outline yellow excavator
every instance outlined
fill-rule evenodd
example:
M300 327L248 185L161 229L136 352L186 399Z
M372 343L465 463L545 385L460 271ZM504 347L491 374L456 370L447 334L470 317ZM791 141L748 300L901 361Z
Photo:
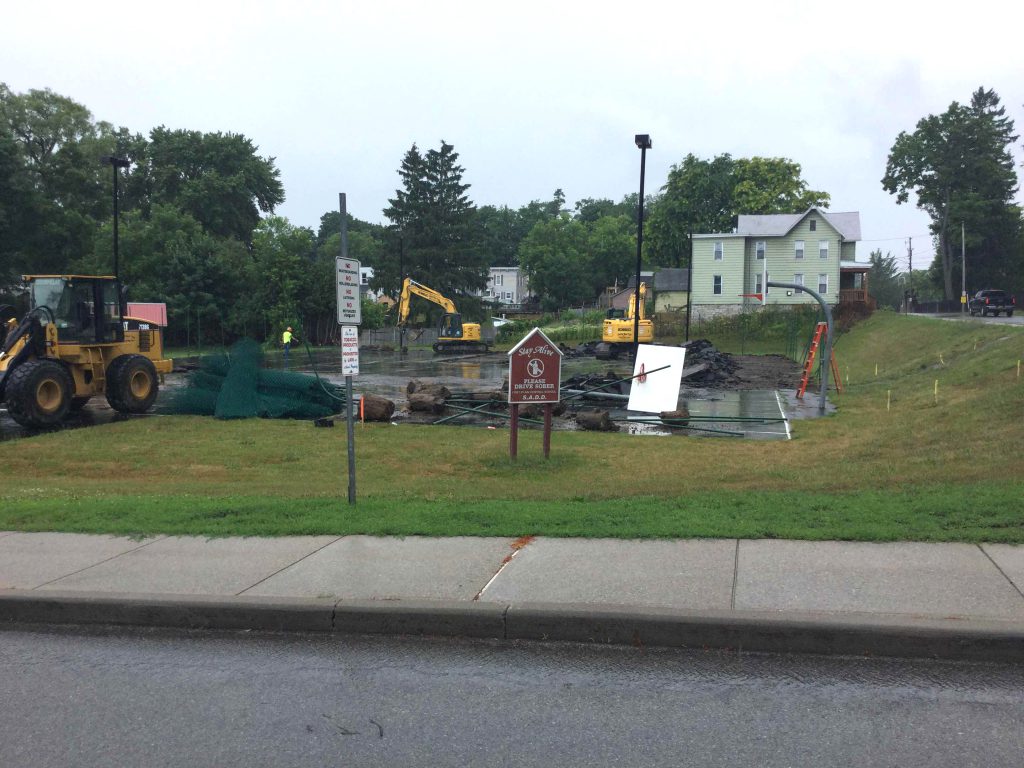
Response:
M642 281L639 286L639 305L637 301L637 291L633 292L630 296L627 309L624 314L619 310L609 309L603 323L602 340L595 348L595 354L598 359L616 359L620 352L632 350L637 313L639 317L638 337L639 343L646 344L652 343L654 339L654 331L653 322L646 318L645 304L646 294L646 284Z
M164 358L161 328L145 320L124 316L119 279L112 276L54 275L28 275L22 277L28 288L29 308L19 322L12 306L0 306L0 402L5 402L9 414L23 427L46 427L58 424L70 412L79 410L95 395L104 395L113 410L134 415L148 411L157 397L160 377L172 371L173 361Z
M409 318L411 297L416 295L442 307L445 311L441 318L438 330L438 338L433 347L434 353L476 353L489 351L490 345L482 340L480 323L463 322L453 302L438 292L407 277L403 283L398 308L398 327L404 328Z

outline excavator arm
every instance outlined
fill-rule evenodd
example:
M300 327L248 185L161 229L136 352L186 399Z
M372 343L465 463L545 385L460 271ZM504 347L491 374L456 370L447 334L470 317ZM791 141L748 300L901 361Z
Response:
M457 314L457 309L452 301L433 289L418 283L410 278L405 278L399 300L398 326L404 326L407 322L410 311L411 296L416 295L440 306L448 313Z
M646 319L645 315L646 283L640 282L639 295L640 299L639 306L639 319L642 320ZM637 292L634 292L630 295L626 318L632 320L635 318L637 310Z

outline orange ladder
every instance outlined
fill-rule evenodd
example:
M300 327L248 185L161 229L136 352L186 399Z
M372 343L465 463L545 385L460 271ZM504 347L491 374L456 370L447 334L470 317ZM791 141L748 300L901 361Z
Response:
M801 381L797 393L797 398L802 398L805 393L812 374L815 360L822 338L827 332L827 322L818 322L811 342L809 346L807 356L804 364ZM842 393L842 385L834 352L832 349L830 364L831 370L837 391Z

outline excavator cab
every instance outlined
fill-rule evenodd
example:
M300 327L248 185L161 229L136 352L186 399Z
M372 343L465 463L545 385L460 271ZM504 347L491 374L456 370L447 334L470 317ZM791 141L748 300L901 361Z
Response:
M440 322L438 334L440 339L461 339L463 336L463 326L460 313L445 313L442 317Z

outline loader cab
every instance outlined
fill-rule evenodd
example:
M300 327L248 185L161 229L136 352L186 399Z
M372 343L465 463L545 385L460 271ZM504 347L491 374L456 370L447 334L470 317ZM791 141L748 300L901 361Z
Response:
M56 326L60 343L94 344L124 342L124 329L120 285L114 277L66 276L26 276L30 289L30 308L34 310L44 307L50 312L38 312L40 321L44 325L52 321Z

